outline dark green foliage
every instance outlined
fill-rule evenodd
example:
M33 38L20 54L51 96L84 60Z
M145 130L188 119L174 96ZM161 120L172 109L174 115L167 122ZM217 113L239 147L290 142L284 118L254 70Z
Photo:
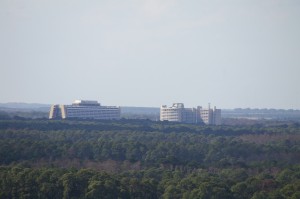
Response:
M282 127L220 127L204 126L159 122L129 120L113 121L60 121L38 120L11 120L7 121L0 121L0 155L0 164L8 164L26 161L38 161L42 159L51 161L62 159L68 160L73 159L87 160L99 162L107 160L139 162L145 167L163 164L167 166L181 166L195 168L212 167L228 168L237 166L245 168L258 165L277 166L300 163L299 153L300 147L299 127L286 126ZM255 143L248 135L255 136L261 140L272 138L273 142ZM277 136L294 136L289 139L274 141ZM264 138L261 136L269 136Z
M183 198L209 198L222 199L267 198L297 198L299 195L300 182L297 176L300 171L300 166L291 168L294 180L284 183L277 179L286 171L283 171L268 179L258 175L250 177L243 177L240 180L232 181L229 171L221 171L213 174L207 171L196 171L189 175L179 171L174 171L158 169L119 174L110 174L103 172L83 169L77 170L50 168L37 169L20 167L0 167L0 198L101 198Z
M144 120L96 121L60 121L20 119L14 120L0 120L0 177L0 198L171 198L231 198L235 199L252 198L299 198L300 192L300 125L290 122L285 125L249 126L203 126Z

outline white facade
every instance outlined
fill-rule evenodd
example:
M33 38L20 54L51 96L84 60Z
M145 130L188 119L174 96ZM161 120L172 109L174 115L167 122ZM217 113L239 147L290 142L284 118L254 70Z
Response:
M162 105L160 109L160 120L162 121L166 120L176 122L183 122L183 118L184 112L183 114L184 108L184 107L183 103L172 103L174 104L170 107L165 106L167 105Z
M63 119L70 118L74 118L95 119L120 119L120 107L112 106L101 106L97 101L81 100L75 100L73 104L71 105L52 105L50 111L49 115L49 119L61 118Z
M216 125L221 125L222 124L221 117L221 109L216 109L216 107L214 107L213 116L213 124Z
M211 109L210 106L207 108L206 109L201 107L202 106L198 106L197 108L199 115L199 117L202 121L203 122L208 125L221 125L221 109L216 109L216 107L213 108L215 109Z
M199 114L199 118L202 119L200 120L206 124L212 124L213 118L213 110L209 108L205 109L204 110L201 106L199 107L198 105L197 109Z
M184 104L182 103L172 103L174 104L170 107L165 106L167 105L162 105L160 109L160 120L163 121L181 122L186 123L200 123L202 122L208 125L221 125L221 109L216 109L216 107L215 106L213 110L209 107L205 109L200 106L198 106L196 110L196 108L184 108Z

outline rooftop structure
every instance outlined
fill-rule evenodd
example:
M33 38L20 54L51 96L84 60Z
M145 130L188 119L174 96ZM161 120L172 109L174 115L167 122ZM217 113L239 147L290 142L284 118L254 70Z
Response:
M74 118L93 119L120 119L120 107L112 106L101 106L101 104L96 101L84 100L76 100L71 104L73 105L52 105L50 111L49 115L49 119L59 119Z
M101 104L96 101L88 100L76 100L71 104L75 106L77 105L78 106L100 106Z

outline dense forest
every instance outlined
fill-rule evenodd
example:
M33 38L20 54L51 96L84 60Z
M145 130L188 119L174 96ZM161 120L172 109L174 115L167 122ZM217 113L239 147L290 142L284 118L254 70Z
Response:
M58 120L14 118L4 117L0 121L0 198L173 198L208 198L223 199L230 198L234 199L251 198L287 198L296 199L300 198L300 123L294 122L287 122L265 121L251 125L236 125L210 126L174 123L168 122L156 122L148 120L128 120L124 119L115 121L81 120Z

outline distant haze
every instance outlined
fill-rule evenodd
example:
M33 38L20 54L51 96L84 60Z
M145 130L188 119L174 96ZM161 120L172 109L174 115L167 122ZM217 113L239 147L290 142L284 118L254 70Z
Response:
M68 0L0 0L0 102L18 102L56 104L70 104L76 99L84 99L97 100L104 105L158 107L162 104L171 105L172 102L184 102L186 107L205 106L209 103L221 108L269 108L300 109L300 1L296 0L192 0L188 1L178 0L112 0L90 1Z

